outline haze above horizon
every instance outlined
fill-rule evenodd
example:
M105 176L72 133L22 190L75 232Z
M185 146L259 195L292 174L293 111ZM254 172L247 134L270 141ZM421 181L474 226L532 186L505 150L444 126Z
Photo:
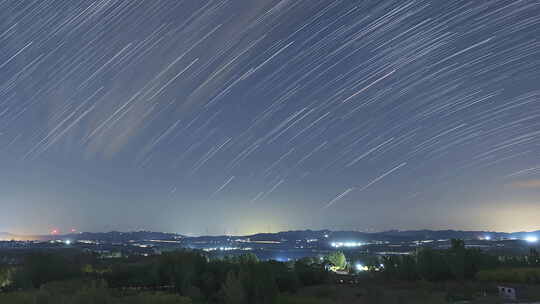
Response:
M262 0L258 1L65 1L48 0L20 2L0 1L0 228L18 234L37 234L54 231L127 231L131 230L180 231L193 235L225 231L237 234L304 228L318 229L403 230L456 228L465 230L524 231L536 230L540 216L540 4L535 1L403 1L399 0L361 1Z

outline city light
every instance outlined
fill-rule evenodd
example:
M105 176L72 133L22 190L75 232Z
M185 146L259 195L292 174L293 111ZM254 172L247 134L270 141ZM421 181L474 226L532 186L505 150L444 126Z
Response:
M367 269L367 267L359 263L358 262L355 266L356 270L359 271L366 271Z
M489 240L487 241L491 240L491 236L486 236L485 235L484 240Z
M525 236L525 241L531 243L536 243L538 241L538 237L534 236L527 236L526 238Z
M71 240L65 240L65 242L63 242L67 245L70 245L71 244Z
M275 260L279 262L287 262L291 260L290 258L282 257L276 257Z
M252 250L252 248L248 247L242 247L244 248L236 247L212 247L208 248L204 248L201 250L209 252L210 251L225 251L240 250L244 250L244 251L248 250Z
M359 247L364 245L364 243L358 242L354 242L350 241L352 242L332 242L330 245L335 248L345 247L350 248L355 247Z

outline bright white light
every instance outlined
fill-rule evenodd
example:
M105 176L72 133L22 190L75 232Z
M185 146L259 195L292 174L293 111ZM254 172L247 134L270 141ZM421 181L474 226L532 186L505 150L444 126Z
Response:
M354 242L332 242L330 245L335 248L346 247L359 247L365 244L361 243L362 242L356 242L352 241Z
M484 239L487 240L491 240L491 237L489 236L485 236Z
M72 244L71 243L71 240L65 240L65 244L68 245Z
M534 236L528 236L525 238L525 242L526 241L530 243L534 243L538 241L538 237Z
M359 263L355 265L356 270L359 271L364 271L365 269L365 267L361 264Z

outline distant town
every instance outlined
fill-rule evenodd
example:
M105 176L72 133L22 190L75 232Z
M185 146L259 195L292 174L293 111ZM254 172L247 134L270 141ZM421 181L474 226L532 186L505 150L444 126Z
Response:
M188 304L207 303L240 304L262 303L275 304L279 303L344 304L401 303L405 304L434 303L532 303L540 300L540 248L538 238L540 231L512 233L444 230L391 231L372 233L354 231L303 230L236 236L186 236L181 234L145 231L92 233L71 231L68 235L53 231L50 235L34 236L19 236L2 232L0 244L0 303L78 303L109 303L113 304L152 303Z
M238 255L250 252L262 260L291 261L307 257L321 257L336 250L342 250L346 255L365 256L411 255L420 248L449 249L451 239L463 239L467 248L478 248L500 257L526 254L532 246L537 246L540 231L510 233L481 231L429 230L401 231L396 230L376 233L369 233L353 231L302 230L272 233L264 233L242 236L204 236L190 237L179 234L147 231L91 233L85 232L36 236L19 236L6 233L0 233L0 251L5 254L15 250L34 250L70 248L97 254L103 258L159 255L164 252L182 249L196 249L204 251L216 257L222 257L228 255ZM15 254L12 262L17 263Z

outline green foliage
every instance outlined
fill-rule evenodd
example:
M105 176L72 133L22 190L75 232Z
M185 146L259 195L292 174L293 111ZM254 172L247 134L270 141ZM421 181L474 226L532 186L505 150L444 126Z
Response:
M249 264L258 263L259 261L258 257L255 254L251 253L247 253L245 254L244 254L237 256L237 259L239 264Z
M452 248L444 253L446 253L446 259L448 266L453 278L460 280L474 278L476 274L480 269L484 269L496 266L496 263L493 257L488 255L477 249L466 249L463 240L452 239Z
M452 273L448 264L447 261L445 252L426 248L419 251L417 255L417 264L418 274L420 278L430 281L437 281L444 280L452 278Z
M238 276L239 275L232 271L227 275L227 278L223 286L224 302L227 304L244 304L247 300L247 296L243 286L242 282Z
M382 264L377 257L371 256L366 256L368 257L363 257L363 262L361 261L363 265L364 265L369 269L367 270L372 272L377 270L380 268L380 264Z
M419 274L422 269L422 264L416 262L412 256L391 256L387 257L382 257L383 273L387 278L392 279L411 280L415 280L419 278Z
M7 287L12 284L13 278L15 271L15 269L11 267L5 266L0 265L0 289Z
M232 303L255 303L273 303L279 291L294 292L300 285L299 279L294 270L283 263L275 262L260 262L254 254L249 254L210 261L198 251L182 251L170 252L143 262L123 263L113 266L111 272L104 274L111 287L134 287L157 288L164 286L171 286L176 293L196 299L211 301L226 301Z
M294 264L283 263L274 261L270 261L269 263L271 267L270 268L274 277L279 290L283 292L295 293L301 286L301 283L297 273L294 269Z
M247 295L248 303L256 303L265 304L274 302L279 293L276 282L271 269L271 264L267 263L259 263L255 264L251 264L243 265L239 273L239 277L245 290Z
M304 296L283 295L278 298L277 303L278 304L331 304L335 302L329 299L323 299L318 297Z
M442 304L447 302L443 293L439 292L434 292L421 288L394 289L392 288L377 286L366 287L363 293L363 298L366 302L364 303L375 304Z
M540 268L499 268L497 269L487 270L483 270L479 272L476 276L477 279L481 281L497 282L508 283L521 283L536 284L540 284Z
M0 303L19 304L37 304L36 297L34 293L24 292L20 292L16 293L11 293L1 294L0 292Z
M0 285L8 278L14 282L13 287L27 289L27 293L12 293L0 296L0 303L30 303L34 304L61 303L100 303L104 304L129 303L189 303L189 298L198 303L236 303L241 304L308 303L305 297L296 293L301 287L324 284L331 282L332 274L324 268L329 263L346 270L347 262L342 252L333 252L324 259L306 258L290 263L282 263L274 261L260 261L252 254L210 260L200 251L182 250L151 257L128 257L112 260L92 260L85 256L59 253L44 253L32 254L25 258L24 263L17 271L0 268ZM481 280L530 283L540 283L540 273L532 267L527 270L513 271L504 275L482 270L491 269L499 265L496 258L476 249L467 249L462 241L454 240L449 250L419 249L415 255L404 255L374 258L364 255L356 257L365 265L369 265L373 273L365 273L369 278L385 277L393 280L429 282L443 282L434 284L444 284L448 280L465 281L476 278ZM408 303L407 293L394 293L390 296L384 291L373 288L364 290L361 296L369 299L369 303ZM330 300L341 299L341 295L332 289L313 287L315 297ZM444 292L433 298L427 290L425 295L417 297L417 303L425 303L424 298L438 303L440 296L444 299ZM531 250L524 260L531 266L538 262L538 252ZM460 292L446 293L448 298L457 299L469 294ZM155 293L165 290L169 293ZM380 262L384 266L379 270Z
M111 272L105 275L105 277L111 286L116 288L120 287L141 286L152 286L159 282L157 281L155 276L152 275L153 265L144 263L130 263L128 264L120 264L112 266Z
M498 263L496 258L477 249L466 249L463 240L451 240L451 249L445 250L437 250L429 248L423 248L417 251L416 255L395 256L385 257L382 260L384 277L405 280L414 280L421 279L429 281L460 280L467 280L474 279L476 274L483 269L488 269L496 267Z
M121 299L117 302L113 302L113 304L146 304L150 303L155 304L192 304L192 302L189 298L177 295L172 294L158 293L144 293L137 295L124 298L126 299ZM99 302L91 302L94 303L101 303Z
M343 252L339 251L335 251L326 256L326 260L331 263L336 267L341 270L346 268L347 264L347 261L345 256Z
M460 250L464 250L465 248L465 242L463 240L459 239L451 239L451 250L455 251Z
M211 261L206 265L204 272L199 275L196 284L199 288L201 292L206 298L211 299L215 299L219 298L219 294L224 282L226 281L227 276L230 271L238 271L238 264L234 264L231 262L223 260L217 260Z
M538 251L534 248L530 248L530 249L529 253L527 257L527 261L530 266L536 266L536 267L540 266L540 255Z
M323 264L316 263L311 259L301 259L296 261L294 265L295 272L299 280L302 285L307 286L322 284L327 282L330 278L328 271L326 271Z
M416 272L416 262L412 256L407 255L401 257L400 264L401 267L398 268L398 274L397 274L400 279L407 280L415 280L419 277L418 276Z
M315 290L314 294L319 298L334 299L338 294L337 286L333 285L322 285Z
M384 292L382 288L378 287L371 287L367 289L366 293L366 297L369 302L374 304L383 303L384 296Z
M174 285L176 291L185 295L189 287L195 284L200 274L203 273L207 262L206 258L197 252L189 251L178 251L176 252L166 253L160 256L157 267L157 277L161 283L170 282Z
M47 253L32 253L26 257L23 267L16 272L13 278L15 286L21 288L38 288L42 285L50 281L70 279L81 275L81 268L77 261L71 260L63 255Z
M0 303L21 304L56 304L60 303L71 304L145 304L149 303L156 304L192 304L191 299L177 295L164 293L152 293L144 292L132 295L120 296L113 294L103 281L84 281L76 280L74 281L69 281L49 283L45 284L38 290L0 294Z

